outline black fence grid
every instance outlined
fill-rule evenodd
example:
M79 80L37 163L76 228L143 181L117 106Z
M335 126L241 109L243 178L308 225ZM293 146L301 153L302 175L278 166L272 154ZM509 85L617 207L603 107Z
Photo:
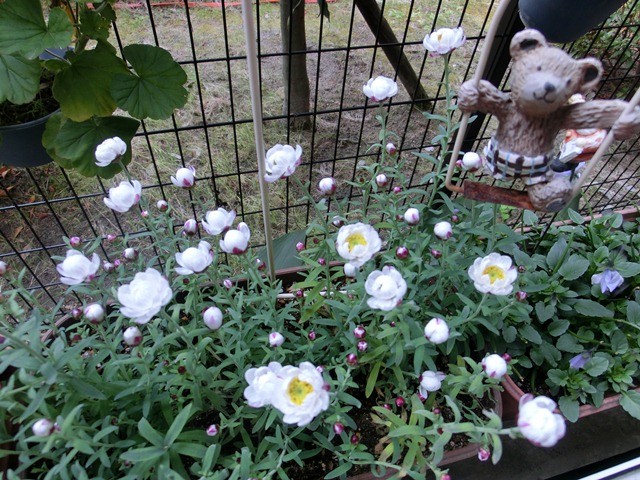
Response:
M328 18L317 3L305 3L306 49L283 54L280 26L280 4L274 1L255 3L264 129L267 148L277 143L301 144L304 154L299 171L312 186L325 176L334 176L339 183L338 198L354 194L344 182L356 178L359 163L375 158L379 153L368 149L377 140L378 126L375 117L378 106L366 99L361 89L368 79L382 74L397 79L401 91L385 106L389 115L388 129L396 133L399 154L408 161L409 186L417 185L432 166L413 154L439 148L431 143L437 128L421 112L444 112L443 63L427 55L422 45L424 36L439 27L463 27L468 41L451 56L451 78L456 88L473 74L497 0L453 0L436 2L423 0L338 0L327 2ZM124 0L118 2L114 33L117 44L148 43L167 48L188 73L190 100L167 121L145 121L133 142L133 159L128 171L142 183L151 215L159 198L172 204L176 230L190 217L201 222L207 210L219 207L233 208L252 230L252 246L264 244L243 31L240 6L235 2ZM108 234L126 238L131 245L146 241L139 209L121 215L106 208L102 198L124 177L105 180L84 177L51 164L31 169L0 167L0 258L18 271L26 267L25 284L39 293L43 301L55 302L65 290L54 267L67 248L61 237L81 236L83 243L102 239L98 253L105 262L121 257L121 249L106 240ZM631 0L599 28L564 48L576 57L595 56L602 59L606 73L595 96L599 98L630 98L638 87L640 69L638 41L639 0ZM636 205L640 177L637 140L615 144L584 189L581 211L589 214ZM293 181L281 181L270 188L271 218L276 236L304 228L312 213ZM509 40L521 26L515 1L502 23L484 78L507 90L509 77ZM285 83L295 79L283 79L283 60L305 57L310 90L309 110L295 112L284 101ZM481 151L495 126L489 118L480 117L468 130L463 149ZM168 179L181 166L195 166L198 180L192 190L176 189ZM290 8L301 8L297 1Z

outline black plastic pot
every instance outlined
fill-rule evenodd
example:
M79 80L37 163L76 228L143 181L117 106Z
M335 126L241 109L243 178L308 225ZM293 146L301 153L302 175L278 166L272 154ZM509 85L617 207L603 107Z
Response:
M520 17L526 26L540 31L551 42L565 43L574 41L604 21L621 6L624 4L626 0L519 0Z
M53 113L41 118L23 124L0 127L0 163L10 166L17 167L33 167L43 165L52 162L52 158L47 153L42 144L42 137L46 123Z

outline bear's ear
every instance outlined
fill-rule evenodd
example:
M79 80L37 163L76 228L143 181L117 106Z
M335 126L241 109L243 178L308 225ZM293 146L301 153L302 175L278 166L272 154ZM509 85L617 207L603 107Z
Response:
M510 45L510 53L513 60L517 59L522 55L538 48L547 47L548 45L545 38L539 31L532 29L525 29L525 30L518 32L513 38Z
M594 89L599 82L602 74L602 66L600 61L592 58L586 58L578 61L581 71L581 80L580 93L586 93Z

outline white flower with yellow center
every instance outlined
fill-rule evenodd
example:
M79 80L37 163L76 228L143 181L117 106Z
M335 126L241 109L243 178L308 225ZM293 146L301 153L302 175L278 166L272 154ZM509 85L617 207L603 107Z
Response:
M336 248L340 256L355 268L359 268L380 250L382 243L378 234L374 228L367 224L360 223L342 226L339 230L336 242Z
M462 28L458 27L453 29L449 28L441 28L426 36L423 41L423 45L426 50L430 52L431 56L435 56L444 55L463 45L466 39Z
M306 426L321 412L327 410L330 402L328 392L321 374L310 362L302 362L299 367L285 366L278 373L278 377L282 378L282 382L273 390L272 405L284 414L283 422L289 424L296 424L300 427Z
M468 271L469 277L474 281L474 285L477 290L483 293L491 293L495 295L507 295L511 293L513 289L513 284L517 277L517 270L513 265L510 257L496 253L492 253L485 257L476 259Z

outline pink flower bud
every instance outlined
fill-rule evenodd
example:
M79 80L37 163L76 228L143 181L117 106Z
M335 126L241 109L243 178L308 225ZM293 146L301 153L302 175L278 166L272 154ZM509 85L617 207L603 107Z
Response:
M336 181L333 177L326 177L321 179L318 185L319 192L326 196L332 195L336 190L337 186Z
M438 238L442 240L446 240L451 237L453 233L452 231L452 227L450 223L446 221L436 223L434 227L434 233Z
M97 324L101 322L104 317L104 310L102 306L98 303L94 303L86 306L83 312L86 319L92 323Z
M316 340L317 336L316 332L314 331L310 331L308 334L308 336L309 340L314 341Z
M77 236L72 236L74 237L69 238L69 242L70 246L74 248L79 246L81 243L81 238Z
M323 258L319 258L318 260L318 264L322 266L326 265L326 260Z
M424 334L427 339L434 344L439 344L443 343L447 341L449 337L449 328L445 320L441 318L432 318L426 325L424 329Z
M507 370L507 363L503 357L497 354L490 354L483 359L481 363L484 370L489 377L494 378L500 379L506 374Z
M434 258L438 259L442 257L442 253L440 250L436 249L431 249L431 254Z
M342 423L338 422L335 422L333 426L333 430L336 435L338 435L342 434L344 430L344 426Z
M459 223L460 219L458 215L457 214L453 214L451 217L451 222L455 224Z
M395 399L395 403L398 408L402 408L405 404L405 399L402 397L400 396Z
M231 289L233 286L233 281L227 278L223 280L223 286L228 289Z
M217 435L219 433L219 429L217 425L213 424L207 427L206 432L207 435L212 437Z
M104 261L102 266L104 271L108 273L109 273L115 269L115 265L113 263Z
M386 151L391 155L395 154L397 150L396 146L391 142L388 142L386 146Z
M116 235L112 234L107 234L106 239L108 242L112 242L115 241L116 237Z
M123 334L123 339L126 344L130 346L138 346L142 341L142 334L138 327L133 326L126 328Z
M482 163L481 157L477 153L473 152L468 152L463 155L463 157L461 161L463 170L472 172L477 170L481 167Z
M447 474L443 474L440 478L440 480L452 480L452 479L451 475Z
M489 449L482 447L481 446L478 450L478 457L479 461L484 462L489 460L491 455L491 453Z
M441 411L440 409L436 407L436 408L433 409L434 416L435 415L440 415Z
M382 407L388 410L391 410L391 406L388 404L386 403L382 405Z
M343 219L342 219L337 215L333 217L332 221L332 225L333 225L337 228L339 228L343 226L345 222L344 221Z
M157 209L163 212L167 210L168 209L168 205L167 201L163 200L158 200L156 204Z
M296 298L300 298L304 297L304 291L302 289L298 289L294 294L294 295Z
M269 336L269 343L271 347L277 347L281 346L284 342L284 337L281 333L277 332L272 332Z
M527 272L526 271L526 267L522 265L518 266L518 272L521 273Z
M198 225L195 219L189 219L184 223L183 230L186 235L194 235L196 234L198 229Z
M409 255L409 253L408 249L404 246L401 246L397 248L395 253L397 258L401 260L402 260L406 259Z
M368 348L368 344L366 341L362 340L357 343L357 349L361 352L365 352Z
M55 424L49 419L44 418L36 421L32 427L32 431L35 436L42 437L47 437L51 435L56 429Z
M123 262L119 259L115 259L113 263L115 268L118 268L122 263Z
M349 353L347 356L346 360L349 365L353 366L357 364L358 360L358 358L356 354L354 353Z
M147 210L143 210L141 211L141 215L143 218L147 218L149 215L149 211Z
M123 256L125 260L132 261L136 260L138 257L138 251L133 248L126 248L123 252Z
M356 445L360 443L360 435L356 434L353 434L350 439L350 443L353 445Z
M379 187L383 187L387 185L388 184L388 180L386 175L384 174L378 174L375 179L376 183L378 186Z
M305 248L305 246L303 242L298 242L296 245L296 250L299 252L303 251Z
M265 270L266 266L266 264L259 259L256 259L257 270L261 271Z
M402 187L398 186L393 187L393 190L392 190L394 194L398 194L402 191Z
M517 291L515 295L517 301L521 302L525 302L527 298L527 293L523 291Z
M512 358L510 354L506 353L505 352L502 356L502 357L508 364L512 359Z
M353 331L355 338L360 339L364 338L366 335L366 331L364 327L360 326L356 326Z

